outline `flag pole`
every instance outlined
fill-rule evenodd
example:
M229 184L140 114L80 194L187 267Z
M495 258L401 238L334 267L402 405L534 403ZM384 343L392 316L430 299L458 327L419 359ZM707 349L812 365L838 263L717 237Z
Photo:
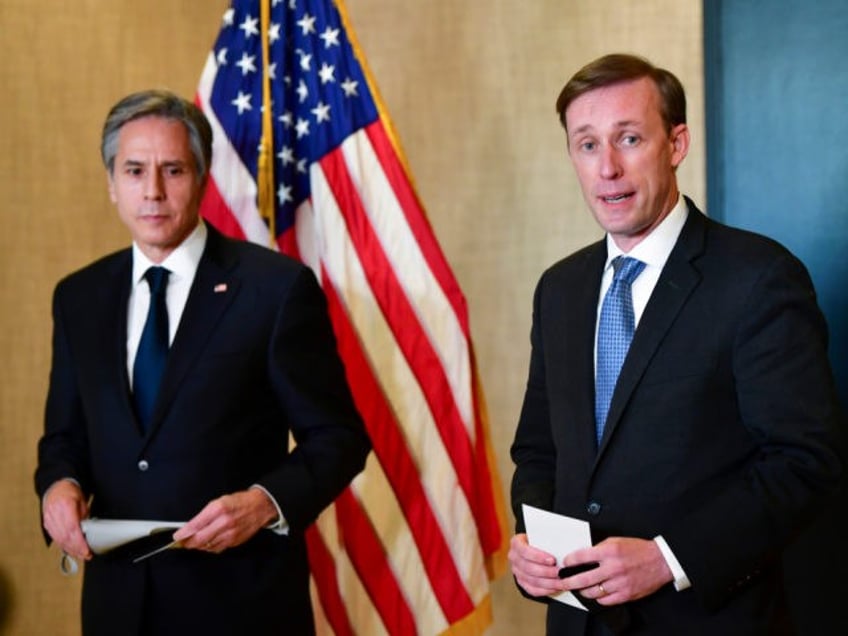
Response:
M270 20L270 0L261 0L260 7L262 54L262 133L257 166L258 205L260 214L268 224L271 247L276 245L274 193L273 138L270 80L270 55L269 42Z

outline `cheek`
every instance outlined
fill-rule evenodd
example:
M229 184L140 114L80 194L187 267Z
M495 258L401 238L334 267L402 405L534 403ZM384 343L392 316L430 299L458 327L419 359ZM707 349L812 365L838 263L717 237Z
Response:
M585 190L589 189L593 181L593 176L594 172L589 161L576 161L572 160L572 165L576 176L582 188Z

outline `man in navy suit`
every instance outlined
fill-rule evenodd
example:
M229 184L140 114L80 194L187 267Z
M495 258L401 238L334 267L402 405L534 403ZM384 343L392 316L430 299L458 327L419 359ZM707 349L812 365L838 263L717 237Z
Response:
M110 195L133 240L132 247L105 257L60 281L54 293L53 363L35 480L47 537L73 558L86 560L82 604L83 634L313 634L304 530L363 467L370 445L347 384L321 290L310 269L269 249L223 237L199 218L199 206L211 162L212 134L208 121L195 105L165 90L134 93L113 106L103 128L102 149ZM182 549L169 550L137 563L124 551L94 557L79 524L86 517L187 521L173 536ZM153 288L144 274L155 265L166 269L167 358L148 410L134 401L151 372L136 369Z
M780 556L838 486L844 460L843 426L826 353L827 329L805 267L780 245L764 237L726 227L705 217L677 188L676 171L690 148L683 87L674 75L632 55L607 55L587 65L568 81L556 102L570 156L588 206L607 237L554 264L542 276L535 292L529 378L511 453L516 466L511 490L518 531L511 541L510 563L522 593L548 603L548 634L716 635L793 634L787 617ZM599 347L604 300L621 257L641 262L627 298L635 331L616 378L607 411L597 410L596 374L609 354ZM591 522L593 546L571 552L559 564L550 554L529 545L521 512L523 503ZM547 598L564 590L576 591L590 609L589 613ZM560 567L595 563L590 570L559 577Z

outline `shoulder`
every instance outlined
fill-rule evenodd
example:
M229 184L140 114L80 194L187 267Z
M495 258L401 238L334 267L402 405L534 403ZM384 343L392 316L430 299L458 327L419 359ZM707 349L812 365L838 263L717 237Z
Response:
M690 214L682 234L664 269L663 276L670 284L679 284L694 274L702 293L711 294L715 303L725 303L739 307L740 311L748 311L752 303L764 304L768 301L802 300L806 303L816 296L813 281L805 265L785 246L770 237L744 229L732 227L707 217L700 213Z
M563 285L569 285L585 283L588 281L596 286L606 260L606 244L604 239L584 247L552 264L542 274L539 281L539 286L554 284Z
M706 230L702 258L696 259L702 267L717 271L723 271L737 277L748 275L756 276L772 271L783 271L792 270L807 274L805 266L786 246L774 239L762 234L745 229L733 227L703 216Z
M208 259L225 269L237 268L239 272L252 280L275 279L289 279L302 274L308 267L295 259L276 251L271 248L244 240L231 238L223 235L212 227L207 226L208 230L207 246L203 258Z
M254 290L254 297L262 298L273 304L278 301L319 302L323 301L323 292L316 276L307 265L291 257L264 246L246 241L223 236L216 232L210 232L204 259L208 259L220 272L238 279L245 288Z
M64 276L56 285L56 291L64 293L78 292L99 287L106 281L118 276L129 273L131 265L132 253L130 248L126 248L104 256L83 267Z
M729 264L753 264L779 258L793 257L788 249L777 241L763 234L725 224L709 216L700 210L690 199L686 198L689 214L678 241L675 251L685 257L692 259L703 257L717 258Z

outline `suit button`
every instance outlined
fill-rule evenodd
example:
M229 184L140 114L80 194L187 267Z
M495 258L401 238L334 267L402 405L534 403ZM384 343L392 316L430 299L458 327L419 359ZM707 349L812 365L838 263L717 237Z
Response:
M593 501L588 504L586 509L588 513L593 516L597 516L600 512L602 507L601 504Z
M148 470L149 466L149 463L145 460L140 460L137 465L138 469L143 472Z

